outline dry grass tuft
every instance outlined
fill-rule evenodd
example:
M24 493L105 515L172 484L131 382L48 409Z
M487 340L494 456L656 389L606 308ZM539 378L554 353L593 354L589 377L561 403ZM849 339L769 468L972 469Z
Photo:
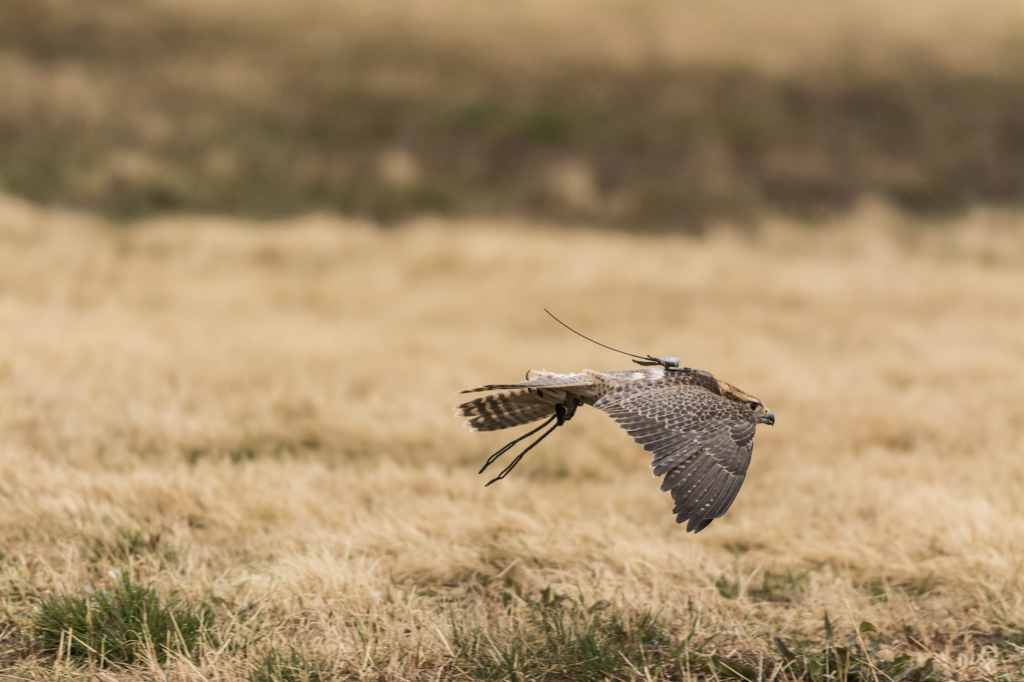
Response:
M910 677L1019 679L1024 629L1022 486L1024 482L1023 228L1020 215L984 212L926 230L871 204L823 232L768 221L754 235L719 232L704 240L630 236L507 223L422 221L390 230L325 216L255 226L222 219L154 220L124 231L84 215L42 210L6 198L0 205L0 594L4 607L0 659L8 676L52 679L87 673L96 662L45 654L28 634L29 623L53 596L114 590L110 572L214 612L200 652L144 655L132 666L95 670L110 678L318 680L341 676L405 679L682 678L759 674L820 679L846 664L848 679L886 679L933 661ZM779 422L758 434L751 474L731 512L695 537L676 526L639 449L609 421L587 411L525 459L510 479L485 490L475 468L506 436L465 433L449 415L458 388L519 377L527 369L617 368L626 361L572 336L546 319L542 306L604 342L640 353L676 354L766 400Z

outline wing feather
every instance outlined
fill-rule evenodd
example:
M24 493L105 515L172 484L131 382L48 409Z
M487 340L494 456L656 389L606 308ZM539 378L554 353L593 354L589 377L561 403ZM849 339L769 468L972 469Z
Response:
M716 463L711 458L696 456L681 464L668 473L663 480L661 488L663 492L671 490L675 496L678 492L689 496L695 487Z
M476 392L526 388L564 388L593 386L593 382L583 374L574 374L570 375L560 375L534 378L526 381L509 384L502 384L486 385L476 388L459 391L460 394Z
M736 496L745 478L745 475L730 477L723 488L721 494L710 509L708 510L707 515L713 518L717 518L724 514L733 500Z
M681 385L648 384L640 386L628 386L607 394L595 404L624 428L652 457L651 466L656 477L664 475L661 491L671 491L677 523L688 521L687 531L698 532L729 509L743 482L750 460L756 424L753 414L742 404L723 397L700 385Z
M707 477L713 480L702 487L703 491L698 498L691 498L688 502L685 509L680 512L684 519L689 519L688 527L693 527L708 517L706 513L710 507L727 487L728 482L726 476L722 476L717 473L708 473Z

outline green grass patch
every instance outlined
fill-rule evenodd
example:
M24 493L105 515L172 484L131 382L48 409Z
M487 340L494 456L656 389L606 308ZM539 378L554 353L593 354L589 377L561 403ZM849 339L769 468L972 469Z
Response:
M527 600L524 614L513 607L491 614L482 621L469 621L466 617L452 616L452 644L455 651L455 667L471 679L488 681L497 680L550 679L599 680L621 678L633 666L647 666L649 658L658 658L671 638L657 614L645 611L624 610L603 599L588 606L583 600L556 594L548 587L534 600Z
M839 644L831 621L826 613L824 617L826 644L824 650L794 653L778 635L773 638L774 649L782 658L775 663L777 673L783 674L782 679L795 679L825 682L836 680L847 682L938 682L946 678L934 666L933 659L928 659L919 666L909 654L903 653L887 658L879 655L881 640L877 629L871 622L862 622L846 639L845 644Z
M509 604L482 617L466 613L452 616L453 667L464 678L489 682L500 680L620 680L646 677L650 679L787 680L806 680L812 682L937 682L946 679L930 659L922 661L906 651L881 654L883 636L872 623L863 622L843 639L826 613L821 637L787 642L780 636L774 636L770 650L737 652L732 644L717 641L728 638L727 631L703 632L679 622L665 621L659 614L623 608L604 600L588 605L582 600L556 594L548 587L537 598Z
M31 629L34 642L42 652L103 665L114 663L134 663L151 651L160 662L166 660L168 653L175 652L194 658L213 623L213 611L207 604L193 605L182 599L162 598L152 586L135 584L127 573L111 587L92 587L75 594L56 594L42 599L31 619Z
M325 682L336 678L334 664L326 657L309 653L291 646L285 654L282 649L274 647L266 649L253 665L248 679L252 682Z

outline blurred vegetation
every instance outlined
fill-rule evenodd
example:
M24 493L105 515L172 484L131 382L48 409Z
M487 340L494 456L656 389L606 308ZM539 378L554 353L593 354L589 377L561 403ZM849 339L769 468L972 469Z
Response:
M249 4L217 13L200 3L116 0L75 3L5 0L0 15L0 188L38 202L88 207L123 218L165 211L209 211L271 216L324 209L392 221L414 213L510 214L638 227L694 230L715 219L744 220L769 210L814 217L845 208L866 194L879 196L909 211L953 211L977 202L1017 203L1024 199L1024 46L1009 40L996 69L955 69L910 48L885 69L868 68L837 45L835 57L780 72L728 60L643 59L627 64L595 58L521 61L501 52L402 23L360 21L351 7L311 3ZM526 35L521 52L534 51ZM569 18L563 32L577 30Z

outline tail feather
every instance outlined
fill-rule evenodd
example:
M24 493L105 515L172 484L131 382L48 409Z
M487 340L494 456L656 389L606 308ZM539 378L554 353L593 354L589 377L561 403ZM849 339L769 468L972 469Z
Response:
M515 388L474 399L456 407L456 417L468 417L464 425L472 431L493 431L529 423L555 414L553 404L543 399L533 389Z

